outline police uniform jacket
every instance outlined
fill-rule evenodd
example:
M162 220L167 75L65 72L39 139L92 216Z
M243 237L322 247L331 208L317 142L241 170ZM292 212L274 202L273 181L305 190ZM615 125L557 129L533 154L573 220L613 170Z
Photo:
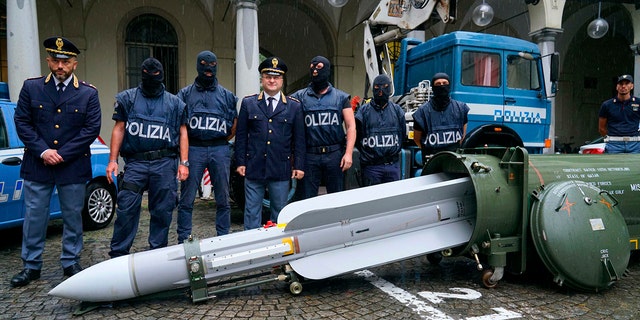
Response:
M387 163L396 162L401 151L406 131L406 122L403 109L398 105L390 101L387 103L386 107L382 108L376 105L373 100L359 108L355 116L357 131L357 137L356 142L360 155L360 161L362 165L377 165Z
M424 104L412 115L417 128L421 128L424 133L422 137L422 143L428 151L445 148L459 143L464 134L463 130L464 126L468 121L468 113L470 110L466 103L451 99L446 109L440 112L434 108L431 101Z
M101 123L101 113L98 92L95 87L78 80L75 75L63 92L59 94L51 74L49 76L27 79L24 83L20 93L14 118L18 134L25 146L25 151L21 168L21 177L27 180L43 183L67 184L84 183L92 177L90 146L99 134ZM43 159L39 156L47 149L56 149L65 162L54 166L45 166Z
M185 103L174 95L166 91L156 97L146 97L143 93L139 87L125 90L116 95L116 103L112 120L126 122L125 133L120 152L127 162L132 155L152 151L171 151L171 156L177 156L180 136L180 126L187 123Z
M347 108L351 108L350 99L350 95L340 90L335 88L330 83L328 91L325 94L319 95L315 93L311 86L297 91L292 96L302 102L304 117L304 121L306 128L306 139L308 147L316 147L336 145L345 145L346 137L343 125L343 109Z
M216 85L209 88L203 88L197 82L181 89L176 96L186 103L188 111L188 133L190 146L207 146L216 141L222 141L226 144L227 138L231 133L231 129L234 121L237 117L237 113L236 106L238 99L235 95L221 85Z
M274 111L268 109L266 100L262 91L262 93L245 97L242 101L239 114L236 134L235 157L237 166L246 166L245 177L254 180L267 180L282 181L291 179L292 169L304 170L305 135L302 111L300 103L296 100L281 93L281 97Z

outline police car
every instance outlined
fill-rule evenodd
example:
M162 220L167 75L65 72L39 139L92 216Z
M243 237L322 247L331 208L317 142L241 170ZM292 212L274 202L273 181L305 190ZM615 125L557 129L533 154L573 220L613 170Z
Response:
M23 190L24 182L20 177L20 166L22 162L24 145L18 137L13 119L15 111L15 103L9 102L6 83L0 83L0 229L22 226L24 218L24 199ZM109 149L101 139L97 138L91 146L93 178L87 184L84 208L82 214L84 230L93 230L106 227L114 217L116 204L116 189L115 184L108 184L106 177L106 169L109 158ZM57 191L53 192L50 205L50 219L56 219L61 218L61 211Z

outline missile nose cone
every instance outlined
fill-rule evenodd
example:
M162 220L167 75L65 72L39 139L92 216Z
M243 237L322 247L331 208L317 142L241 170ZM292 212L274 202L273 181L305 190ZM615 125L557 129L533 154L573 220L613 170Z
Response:
M129 264L129 256L123 256L117 258L111 259L92 266L69 278L64 281L51 290L48 294L53 296L91 302L100 302L121 300L132 298L136 296L135 292L132 286Z

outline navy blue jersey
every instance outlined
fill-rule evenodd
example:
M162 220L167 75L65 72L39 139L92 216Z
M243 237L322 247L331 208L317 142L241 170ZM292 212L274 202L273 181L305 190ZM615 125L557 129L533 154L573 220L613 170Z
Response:
M607 119L607 134L610 136L637 136L640 122L640 101L637 97L633 96L631 98L625 101L620 101L619 99L615 98L607 100L602 104L599 113L599 117Z
M234 121L237 117L237 111L236 106L238 99L235 95L221 85L213 86L211 91L201 87L196 83L188 86L182 89L178 92L177 97L186 103L188 122L187 128L190 141L195 140L205 141L210 140L225 139L231 134L231 130Z
M328 91L322 95L318 95L309 87L297 91L291 96L301 101L304 115L304 121L306 129L306 143L308 147L328 146L338 144L344 145L346 140L343 124L343 117L342 112L344 108L351 108L350 101L350 97L347 93L335 88L330 85Z
M180 126L187 123L185 103L173 95L165 91L161 96L149 98L143 95L139 88L133 88L121 92L116 95L116 102L115 109L112 119L118 121L125 121L125 135L120 150L120 154L128 154L165 149L177 149L179 144Z
M386 108L379 108L375 106L375 102L370 102L359 108L355 116L358 135L356 141L357 146L360 152L360 160L363 165L376 164L379 162L391 162L392 159L396 158L401 151L406 129L406 123L403 109L398 105L388 101Z
M445 110L441 111L435 110L430 102L423 104L413 115L414 120L417 125L416 128L424 132L421 143L428 149L438 149L445 148L460 142L464 134L464 126L468 121L467 115L470 110L466 103L451 99L449 104Z

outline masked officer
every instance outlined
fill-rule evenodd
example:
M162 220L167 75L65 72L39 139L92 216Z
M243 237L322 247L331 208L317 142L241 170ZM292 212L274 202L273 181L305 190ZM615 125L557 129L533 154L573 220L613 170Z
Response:
M357 132L356 146L358 147L364 185L368 186L388 182L400 180L400 173L399 156L405 136L406 128L406 122L402 108L389 100L392 89L391 79L386 75L378 75L373 82L373 100L359 108L355 116Z
M50 37L43 42L48 54L46 59L51 73L45 77L32 78L25 81L21 90L14 118L19 138L23 141L25 148L20 174L24 181L25 217L23 225L22 254L24 269L11 279L11 286L16 287L27 285L33 280L39 279L43 262L42 256L49 217L49 205L54 186L58 193L63 220L62 251L60 259L65 276L72 276L83 270L79 263L83 244L82 221L81 215L84 205L86 182L92 177L90 145L99 135L101 123L101 114L98 93L95 87L78 80L74 72L77 66L77 56L80 52L72 42L62 37Z
M441 151L454 151L458 148L465 137L468 119L467 116L470 109L467 104L450 98L450 77L445 73L436 73L433 77L431 83L433 90L433 97L426 103L419 107L417 111L413 114L414 124L414 135L413 139L417 146L421 147L423 156L434 154Z
M212 51L203 51L197 55L196 67L198 74L194 83L180 90L177 95L187 106L189 122L187 128L189 140L190 175L181 185L177 225L178 243L182 243L192 232L192 215L194 199L205 169L210 172L216 203L216 235L224 235L229 233L230 225L229 182L231 149L228 141L235 136L237 117L236 103L238 99L234 94L219 84L216 76L217 70L217 58Z
M329 81L331 68L329 60L321 55L311 59L310 68L311 81L308 87L295 92L292 96L301 101L304 114L304 122L306 129L305 177L302 181L302 198L310 198L317 195L321 180L325 181L328 194L344 190L343 173L352 166L352 155L356 137L356 131L354 114L350 101L350 96L346 93L333 87Z
M118 172L118 154L124 158L125 166L117 200L117 216L114 226L110 255L112 258L128 254L136 235L140 216L142 195L147 189L150 216L149 235L148 242L151 249L168 246L168 232L172 217L172 212L177 202L177 180L184 181L189 175L187 121L185 104L175 96L165 91L163 67L159 61L153 58L147 58L141 65L142 80L138 87L126 90L117 94L113 118L116 122L112 133L110 149L110 162L106 171L109 182L113 182L113 175Z
M259 228L261 223L262 201L268 188L271 207L271 221L277 221L279 213L286 204L290 179L301 179L304 175L304 152L305 146L304 125L300 103L295 99L286 96L281 92L287 67L283 61L275 56L264 60L259 66L263 91L243 98L238 118L235 156L238 174L245 177L245 193L244 230Z

